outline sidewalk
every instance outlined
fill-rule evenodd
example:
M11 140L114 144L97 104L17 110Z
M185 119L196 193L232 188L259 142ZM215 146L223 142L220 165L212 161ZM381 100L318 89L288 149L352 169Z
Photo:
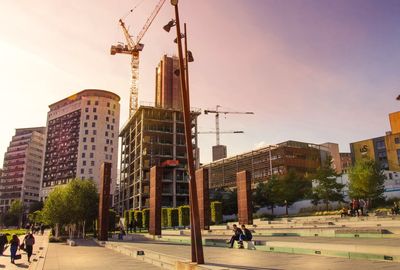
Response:
M64 243L49 243L43 269L46 270L83 270L106 269L121 270L132 269L143 270L141 269L152 270L161 269L158 267L153 265L119 253L103 247L98 246L93 240L76 240L77 246L69 246Z
M21 250L17 251L17 254L21 254L22 256L23 257L19 260L15 260L16 264L11 264L10 254L10 250L9 246L5 252L4 252L3 256L0 256L0 269L3 268L12 270L19 269L31 269L35 270L36 268L37 262L39 258L45 249L44 246L47 242L48 237L46 233L43 236L39 235L34 235L35 239L35 244L33 248L33 254L31 258L32 263L30 264L28 263L27 258L26 252ZM24 236L19 236L21 243L24 238Z

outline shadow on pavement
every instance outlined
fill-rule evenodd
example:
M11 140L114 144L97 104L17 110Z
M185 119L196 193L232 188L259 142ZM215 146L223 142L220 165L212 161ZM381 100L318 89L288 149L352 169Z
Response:
M235 265L223 264L211 263L207 263L207 265L222 267L224 267L236 269L253 270L284 270L281 268L273 268L257 267L245 266Z

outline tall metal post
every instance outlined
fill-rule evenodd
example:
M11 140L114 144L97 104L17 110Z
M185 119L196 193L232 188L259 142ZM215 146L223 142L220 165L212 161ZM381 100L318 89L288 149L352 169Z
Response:
M197 192L194 167L193 148L192 143L190 105L189 94L186 76L184 59L182 50L181 33L180 28L179 13L177 0L171 0L171 4L175 7L176 24L177 36L178 51L180 67L181 91L182 95L183 113L185 132L185 137L186 147L189 178L189 189L191 216L191 235L192 257L192 262L196 262L199 264L204 264L204 258L200 225Z

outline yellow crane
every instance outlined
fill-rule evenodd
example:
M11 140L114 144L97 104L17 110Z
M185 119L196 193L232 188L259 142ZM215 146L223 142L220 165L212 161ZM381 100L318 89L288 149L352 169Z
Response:
M111 45L111 55L120 54L127 54L132 56L131 63L132 78L132 82L130 91L129 108L129 117L131 117L138 108L138 91L139 69L139 53L144 49L144 44L140 43L141 40L150 26L166 0L160 0L153 11L140 32L134 41L128 31L123 20L120 18L119 22L122 29L126 40L126 44ZM134 11L132 9L130 12Z

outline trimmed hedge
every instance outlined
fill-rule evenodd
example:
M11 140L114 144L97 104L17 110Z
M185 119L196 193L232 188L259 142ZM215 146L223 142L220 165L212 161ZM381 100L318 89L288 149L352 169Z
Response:
M167 211L168 227L174 227L178 226L179 222L179 216L178 209L176 208L168 208Z
M162 208L161 215L161 221L162 227L166 228L167 226L168 228L168 211L167 209L169 208Z
M142 228L143 226L143 215L142 211L136 210L134 213L134 218L135 218L137 222L137 226L138 228Z
M124 210L123 217L124 215L124 224L126 230L128 228L129 214L129 210Z
M190 224L190 207L187 205L183 205L185 206L179 206L178 209L179 222L179 226L189 226Z
M217 201L213 201L210 206L211 214L211 221L212 223L217 225L222 223L222 203Z
M144 209L142 210L143 216L143 227L147 229L149 228L150 213L150 209Z
M134 216L135 210L130 210L129 213L129 223L127 224L129 224L134 220Z

